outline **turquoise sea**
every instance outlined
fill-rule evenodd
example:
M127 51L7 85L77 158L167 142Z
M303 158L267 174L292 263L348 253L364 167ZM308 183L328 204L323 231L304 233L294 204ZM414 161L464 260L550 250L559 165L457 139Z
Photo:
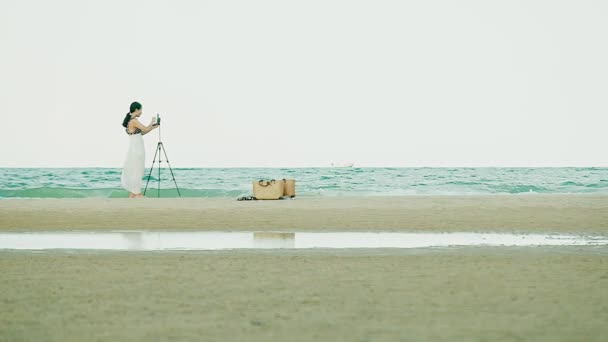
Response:
M366 168L347 167L343 168L174 168L175 179L183 197L236 197L252 195L252 184L253 179L296 178L297 196L388 196L433 195L502 194L579 194L608 193L608 168L376 168ZM0 168L0 198L85 198L89 197L110 198L128 197L128 193L120 185L121 168ZM178 197L169 169L162 168L161 172L160 197ZM154 169L145 196L158 197L158 169ZM149 169L147 168L142 187L146 184Z

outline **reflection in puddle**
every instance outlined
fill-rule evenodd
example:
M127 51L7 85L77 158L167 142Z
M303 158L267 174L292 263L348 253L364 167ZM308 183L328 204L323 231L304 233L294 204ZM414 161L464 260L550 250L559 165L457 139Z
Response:
M295 233L283 232L254 232L253 234L254 248L295 248Z
M29 250L46 249L84 249L152 251L157 250L210 250L233 249L283 249L322 248L411 248L457 246L566 246L570 245L587 246L608 245L608 236L588 236L545 234L456 233L415 233L359 232L191 232L113 231L115 232L47 232L25 233L0 233L0 249L25 249Z

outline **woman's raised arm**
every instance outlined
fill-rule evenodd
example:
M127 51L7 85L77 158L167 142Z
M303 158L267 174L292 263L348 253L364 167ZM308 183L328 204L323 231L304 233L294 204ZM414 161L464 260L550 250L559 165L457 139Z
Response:
M153 122L155 122L155 120L153 117L151 122L148 126L144 126L140 121L136 119L132 120L135 122L134 125L135 127L140 129L142 131L142 135L144 135L148 133L153 130L153 129L158 127L158 125L153 125Z

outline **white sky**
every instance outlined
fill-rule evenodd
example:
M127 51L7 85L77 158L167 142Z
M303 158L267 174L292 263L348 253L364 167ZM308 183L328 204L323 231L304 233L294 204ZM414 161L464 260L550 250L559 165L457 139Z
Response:
M43 1L1 0L0 5L0 107L2 156L0 167L83 166L122 167L129 141L120 123L133 100L144 104L143 122L147 124L153 114L161 112L163 141L173 167L260 166L327 166L332 162L352 162L360 166L608 166L608 1L449 1L334 1L225 1ZM158 136L157 131L145 136L147 166L151 163Z

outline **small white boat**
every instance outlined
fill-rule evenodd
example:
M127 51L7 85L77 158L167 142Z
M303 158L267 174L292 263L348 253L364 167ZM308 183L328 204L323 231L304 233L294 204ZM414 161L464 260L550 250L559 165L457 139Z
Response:
M331 166L334 167L353 167L354 165L354 163L331 163Z

